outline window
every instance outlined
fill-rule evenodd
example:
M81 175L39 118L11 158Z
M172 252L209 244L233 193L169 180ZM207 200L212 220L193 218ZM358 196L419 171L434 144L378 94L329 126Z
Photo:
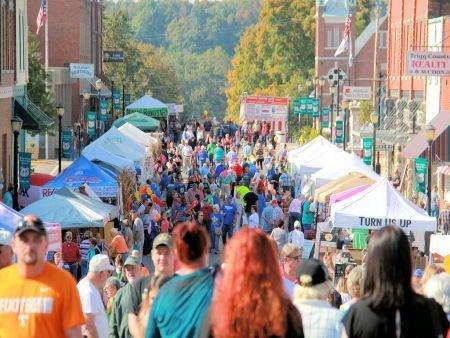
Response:
M334 33L330 30L327 31L326 48L333 48L333 38L332 33Z
M340 42L340 28L334 28L334 42L333 47L336 48L339 46Z
M387 47L387 31L379 31L379 48L382 49L386 49Z

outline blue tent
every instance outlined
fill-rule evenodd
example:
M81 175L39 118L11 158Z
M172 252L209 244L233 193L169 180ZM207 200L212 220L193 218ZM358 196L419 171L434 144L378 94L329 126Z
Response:
M73 190L78 188L86 182L98 197L116 197L118 186L115 177L106 172L96 165L88 160L83 156L81 156L75 161L60 174L44 186L46 188L52 188L59 189L65 187L67 187Z

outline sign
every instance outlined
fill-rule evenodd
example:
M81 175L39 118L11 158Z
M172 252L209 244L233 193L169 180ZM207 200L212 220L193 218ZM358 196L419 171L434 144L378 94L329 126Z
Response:
M325 128L329 128L330 117L331 113L331 108L327 107L323 108L322 109L322 127Z
M371 97L372 91L371 87L364 87L348 86L344 86L343 93L343 100L348 100L346 101L355 100L371 100Z
M31 169L31 153L21 152L20 151L18 155L19 159L19 180L20 190L25 189L25 190L29 189L30 185Z
M315 118L319 117L319 99L313 99L312 104L312 116Z
M311 253L314 246L314 241L312 240L304 240L303 248L302 259L307 260L310 258L311 258Z
M96 134L96 112L94 111L89 111L87 114L87 131L88 135L95 136Z
M242 121L269 120L282 120L286 121L288 112L289 103L289 99L286 97L258 96L244 96L241 102L240 111L240 118Z
M103 98L100 102L100 118L99 116L100 121L107 122L108 120L108 100L104 99Z
M103 54L103 62L124 62L124 52L122 51L104 51Z
M343 134L344 125L343 121L338 120L337 122L336 120L336 129L335 142L338 144L343 143Z
M131 94L127 93L124 96L125 103L125 107L131 104Z
M415 173L416 191L419 192L426 193L427 183L427 181L428 160L418 157L417 156L414 160L415 168Z
M363 162L368 165L371 165L372 163L372 157L373 143L373 139L372 137L362 138L363 157Z
M94 78L94 65L92 64L72 63L70 63L69 68L69 70L70 78L75 79L81 79L79 78L86 79L90 79Z
M120 103L121 95L119 90L118 89L114 89L113 96L113 108L116 109L120 109Z
M407 71L408 75L417 76L450 76L450 52L434 52L430 51L422 52L417 52L409 51L407 55Z
M71 159L72 157L73 148L72 137L72 131L70 130L63 130L62 133L62 157L67 159Z
M294 114L300 114L300 98L298 98L293 100L293 106Z

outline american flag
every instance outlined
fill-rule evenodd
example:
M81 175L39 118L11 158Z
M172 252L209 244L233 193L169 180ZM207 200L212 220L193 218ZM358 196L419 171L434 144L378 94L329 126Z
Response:
M334 56L336 57L337 56L348 50L349 46L350 35L351 21L350 15L347 15L344 26L344 35L343 39L340 44L336 51Z
M41 27L44 25L46 19L47 11L47 0L42 0L38 15L36 21L37 26L36 35L38 35Z

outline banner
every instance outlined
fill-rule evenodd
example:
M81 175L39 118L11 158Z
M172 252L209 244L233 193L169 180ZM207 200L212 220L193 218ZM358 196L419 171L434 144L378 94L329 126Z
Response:
M293 109L295 115L296 113L296 115L300 114L301 109L301 105L300 98L296 99L294 99L293 102Z
M327 107L323 108L322 109L322 128L329 128L330 117L331 113L331 109Z
M96 134L96 112L94 111L89 111L87 114L87 131L88 135L95 136Z
M373 143L373 139L372 137L362 138L363 157L363 162L368 165L371 165L372 163L372 157Z
M121 95L119 90L117 89L115 89L113 93L113 106L115 110L118 109L120 109L120 103Z
M124 95L125 103L125 107L126 107L131 104L131 94L127 93Z
M30 185L31 169L31 153L21 152L20 151L18 155L19 157L19 180L20 190L25 189L25 190L29 189Z
M94 66L95 65L91 64L70 63L69 66L69 73L70 78L74 79L78 79L82 78L85 79L89 79L94 78Z
M62 158L71 159L72 159L73 148L72 135L72 131L70 130L63 130L62 133Z
M407 71L408 75L417 76L450 76L450 52L431 52L433 51L417 52L409 51L407 55Z
M312 116L315 118L319 117L319 99L313 99L312 104Z
M429 160L418 157L417 156L414 160L415 166L415 173L416 191L419 192L426 193L427 183L428 161Z
M108 100L104 99L103 98L100 102L100 118L99 116L100 121L107 122L108 120Z
M335 142L338 144L343 143L343 131L344 125L343 121L338 121L340 120L336 121L336 131Z

